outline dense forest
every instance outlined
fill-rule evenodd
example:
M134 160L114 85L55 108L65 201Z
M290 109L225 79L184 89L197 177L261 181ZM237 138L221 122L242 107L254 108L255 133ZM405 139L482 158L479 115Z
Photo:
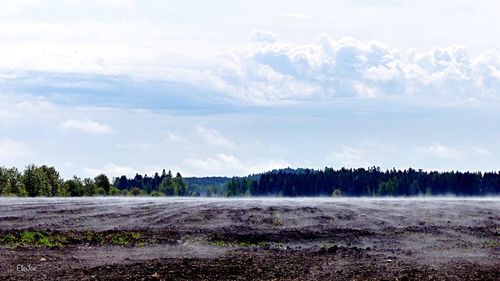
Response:
M16 168L8 168L0 167L0 195L26 197L49 196L138 196L142 195L159 196L281 196L289 197L306 196L406 196L439 195L478 196L500 194L500 172L442 172L408 169L403 171L394 169L383 171L379 168L341 169L326 168L322 170L302 169L282 169L245 177L199 177L183 178L180 173L173 174L164 170L151 176L138 174L131 178L124 176L118 177L111 180L104 174L82 179L76 176L65 181L54 167L30 165L21 172Z
M262 174L257 178L253 176L242 178L235 178L228 182L226 194L230 196L252 195L257 196L284 196L288 197L305 196L401 196L442 195L476 196L500 194L500 173L494 172L483 173L479 172L428 172L421 170L408 169L403 171L395 169L384 171L377 167L368 168L335 170L329 167L322 170L300 169L294 169L277 170Z

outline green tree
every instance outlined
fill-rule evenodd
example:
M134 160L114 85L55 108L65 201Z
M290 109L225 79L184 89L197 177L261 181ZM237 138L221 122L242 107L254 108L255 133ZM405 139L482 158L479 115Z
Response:
M20 197L28 197L29 195L24 186L24 184L20 184L18 188L18 189L17 195Z
M159 191L165 194L165 196L174 196L178 195L178 190L175 185L173 180L171 172L169 170L169 173L165 175L159 187Z
M379 184L377 193L381 196L394 195L399 195L399 190L400 182L398 178L394 177L387 181Z
M29 196L56 196L59 188L63 183L57 171L54 167L49 167L45 165L38 167L32 163L26 167L23 174L22 179L25 189Z
M83 196L84 194L84 192L83 183L81 179L75 176L73 178L64 182L64 186L66 190L69 194L69 196Z
M93 179L89 178L85 178L83 181L83 195L86 196L93 196L97 194L97 187L95 184Z
M14 195L13 191L12 190L12 185L10 179L7 179L2 185L0 190L0 194L4 196L7 196Z
M182 177L180 173L177 173L175 178L173 179L174 191L176 190L177 192L177 194L175 195L184 196L188 195L188 190L187 186Z
M412 196L417 196L420 192L420 185L418 181L414 179L410 186L409 195Z
M70 196L70 193L65 184L63 184L59 186L57 192L56 196L61 197L66 197Z
M97 187L97 188L101 188L106 192L104 193L109 193L110 187L111 186L110 182L108 178L105 174L100 174L94 178L94 182Z
M15 168L10 168L0 167L0 194L5 196L16 195L20 196L20 190L24 187L22 186L21 173Z
M342 192L341 189L337 188L336 187L332 193L332 197L337 198L342 196Z
M51 188L42 170L38 167L33 164L28 165L24 171L22 179L23 179L23 183L28 194L28 196L34 197L37 196L49 196L51 192Z
M96 186L95 189L95 195L101 196L105 196L106 195L106 191L103 189L105 188L99 187Z
M131 195L135 196L139 196L144 194L144 192L140 189L136 187L134 187L130 192Z
M113 186L111 186L109 190L108 195L113 196L119 196L120 194L120 190L117 188Z
M43 165L39 168L44 176L48 186L47 185L47 190L41 190L41 193L44 193L44 196L56 196L59 188L63 183L63 181L60 177L59 172L53 167L49 167L45 165Z
M165 195L161 192L157 191L152 191L150 195L153 197L160 197Z
M425 196L432 196L432 188L431 187L427 187L426 189Z

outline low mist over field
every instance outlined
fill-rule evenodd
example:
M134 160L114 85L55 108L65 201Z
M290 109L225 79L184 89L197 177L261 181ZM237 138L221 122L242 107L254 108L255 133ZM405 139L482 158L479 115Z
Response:
M217 0L205 1L183 0L0 0L0 280L218 280L492 280L500 280L500 35L500 1L406 0Z
M488 280L498 275L500 208L500 198L398 198L384 199L362 198L245 198L233 199L211 198L36 198L28 199L8 198L0 199L0 241L3 245L0 249L0 276L43 278L45 276L64 278L71 276L86 276L88 268L102 276L118 280L127 276L163 276L167 278L202 279L213 274L226 279L239 279L243 271L246 279L261 279L270 276L286 279L303 279L402 278L443 278L450 275L466 280L470 278ZM15 263L37 265L36 273L15 275ZM12 252L9 247L23 250ZM29 240L30 235L41 238Z

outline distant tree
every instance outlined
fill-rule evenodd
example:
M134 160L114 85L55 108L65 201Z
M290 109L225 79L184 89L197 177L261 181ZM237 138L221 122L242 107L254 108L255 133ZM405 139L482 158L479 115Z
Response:
M108 178L105 174L100 174L94 178L94 182L97 187L98 188L102 188L105 192L106 194L109 193L110 187L110 182Z
M172 196L188 196L192 195L213 196L267 196L314 196L337 195L339 193L332 194L332 185L342 191L342 196L401 196L454 194L467 196L474 195L493 195L500 194L500 172L440 172L434 171L428 172L418 169L398 170L394 169L383 171L377 167L353 169L342 168L338 170L326 167L322 170L288 168L245 177L237 177L230 179L223 177L183 178L178 172L174 178L171 171L163 171L160 176L157 172L152 176L136 174L134 178L123 176L114 179L112 187L108 178L102 174L94 178L81 179L76 176L63 182L56 168L45 165L37 166L32 164L27 166L22 173L15 168L0 167L0 195L5 196L83 196L129 194L133 193Z
M118 188L120 190L124 190L129 188L129 181L125 175L123 175L120 177L115 179L114 186Z
M250 196L257 185L256 181L250 178L233 178L233 179L229 181L226 185L226 190L225 195L229 197L238 196Z
M108 195L113 196L119 196L120 194L120 190L117 188L113 186L111 186L109 190Z
M20 196L24 188L21 178L21 173L15 168L9 168L0 167L0 195L7 196L15 195Z
M85 178L83 181L83 195L86 196L93 196L97 194L97 187L95 184L94 180L90 178Z
M420 191L420 186L419 182L415 179L414 179L410 186L409 195L411 196L415 196L419 195Z
M22 179L26 190L29 196L33 197L38 196L50 196L52 188L49 183L49 181L43 169L40 168L32 164L33 165L28 165L24 171Z
M159 187L159 191L165 194L165 196L177 196L178 194L178 190L174 183L171 172L169 170L169 172L163 179Z
M81 179L75 176L73 178L65 181L64 184L65 188L69 194L69 196L83 196L85 192L84 193L83 183Z
M426 189L425 196L431 196L432 194L432 188L431 187L427 187Z
M67 197L71 195L71 194L67 188L67 185L65 184L60 184L62 185L58 185L60 186L58 187L56 196L61 197Z
M393 195L399 195L399 187L400 183L398 179L399 178L394 177L385 182L380 183L378 189L378 195L382 196Z
M130 192L131 195L134 196L139 196L144 194L142 190L136 187L134 187Z
M60 187L63 183L63 181L60 177L59 172L53 167L49 167L45 165L43 165L39 168L41 172L45 178L45 180L47 184L47 190L41 189L40 192L43 193L43 196L56 196L58 191Z
M174 190L177 190L177 195L181 196L185 196L188 195L188 190L187 186L182 177L180 173L177 173L175 178L173 180Z
M103 189L105 188L99 187L96 186L95 188L95 192L94 195L103 196L107 195L106 194L106 191Z
M160 197L165 195L161 192L157 191L152 191L150 195L154 197Z
M332 193L332 197L337 198L342 196L342 191L339 189L337 188L336 187Z

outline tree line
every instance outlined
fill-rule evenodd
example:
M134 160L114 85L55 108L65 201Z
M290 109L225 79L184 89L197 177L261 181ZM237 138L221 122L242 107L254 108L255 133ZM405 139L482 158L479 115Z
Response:
M15 168L0 167L0 196L34 197L39 196L118 196L137 196L141 195L162 196L281 196L289 197L306 196L404 196L437 195L478 196L500 194L500 172L444 172L416 170L411 168L406 170L390 170L382 171L379 167L352 169L343 168L338 170L328 167L322 170L288 168L244 177L213 177L183 178L180 173L173 174L164 170L151 176L137 174L133 177L121 176L111 180L104 174L100 174L93 178L82 179L76 176L65 181L56 169L47 165L37 166L32 164L27 166L22 172Z
M21 173L17 168L10 168L0 167L0 196L34 197L40 196L49 197L86 196L109 196L127 195L136 196L140 195L163 196L185 196L190 195L187 185L182 177L178 172L174 177L171 172L163 172L161 176L149 177L138 175L132 179L128 179L124 176L114 179L113 184L105 174L100 174L93 178L86 178L82 179L76 176L67 180L62 179L59 173L54 167L50 167L46 165L38 166L32 164L27 166Z
M444 172L416 170L411 168L406 170L398 170L394 169L383 171L378 167L354 169L348 169L344 168L337 170L328 167L322 170L302 169L287 169L271 171L257 176L253 175L245 178L233 178L227 185L226 195L231 196L284 196L288 197L307 196L405 196L438 195L479 196L500 194L500 172Z

